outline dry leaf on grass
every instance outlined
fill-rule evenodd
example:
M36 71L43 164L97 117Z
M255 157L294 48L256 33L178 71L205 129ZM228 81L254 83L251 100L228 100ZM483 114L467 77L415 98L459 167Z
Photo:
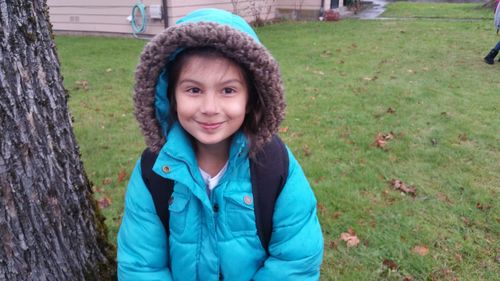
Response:
M383 265L392 270L397 270L398 268L398 264L392 260L386 259L383 261Z
M122 182L125 178L127 175L127 173L123 170L121 170L118 175L118 182Z
M111 204L111 199L107 197L104 197L99 200L98 201L98 206L102 209L109 207Z
M112 183L112 179L110 178L105 178L102 182L103 185L108 185Z
M317 203L317 209L319 214L324 215L326 212L327 211L325 206L323 204L319 203Z
M335 251L338 247L337 242L338 241L334 240L330 242L329 247L331 249L335 249Z
M86 91L90 90L89 89L89 82L85 80L79 80L74 83L78 86L76 88L77 90L80 89Z
M342 240L346 242L347 247L353 247L357 246L360 242L360 241L356 235L352 228L349 228L347 232L341 233L340 238Z
M453 203L446 194L439 192L436 196L439 201L449 203Z
M391 186L397 190L410 195L414 197L416 196L416 189L415 187L407 186L403 181L396 179L392 179L390 182Z
M412 251L417 254L421 256L424 256L428 254L429 250L429 248L427 246L423 245L416 245L413 249Z
M310 147L306 144L304 144L303 147L304 154L306 157L311 155L311 151Z
M482 211L485 210L487 210L491 208L491 206L486 204L482 204L481 202L477 202L476 204L476 208Z
M313 70L313 73L323 76L326 74L322 71L318 70Z
M338 219L342 214L343 216L343 213L339 211L337 211L333 214L333 218L336 219Z
M386 112L389 114L395 114L396 112L396 111L394 108L390 107L389 107Z
M363 80L368 81L374 81L378 79L378 77L376 76L372 76L374 77L364 77Z
M387 134L378 133L375 138L375 140L373 144L375 147L384 148L388 141L392 140L394 139L394 135L393 132L391 132Z
M287 127L283 127L279 128L279 133L287 133L289 128Z
M458 138L460 142L464 142L468 141L468 137L466 133L462 133L464 134L459 134Z

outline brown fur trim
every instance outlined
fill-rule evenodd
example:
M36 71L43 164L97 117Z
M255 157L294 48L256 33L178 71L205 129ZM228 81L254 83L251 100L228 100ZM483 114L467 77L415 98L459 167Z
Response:
M160 125L156 119L154 102L155 98L155 89L158 77L161 71L166 65L169 55L180 47L190 47L209 46L215 48L226 55L245 66L253 75L257 92L264 102L264 113L256 141L253 145L255 149L261 148L263 144L271 140L272 136L278 132L279 126L284 117L285 106L283 85L278 64L264 46L257 42L251 36L228 26L210 22L198 22L196 23L188 23L172 26L155 36L145 47L141 55L139 64L136 69L136 79L134 99L135 107L135 114L144 135L147 146L154 152L158 152L164 144L166 140L161 131Z

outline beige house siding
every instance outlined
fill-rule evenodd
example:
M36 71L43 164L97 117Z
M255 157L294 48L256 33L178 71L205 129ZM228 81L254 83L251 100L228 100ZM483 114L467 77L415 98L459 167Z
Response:
M128 18L137 0L48 0L49 9L51 22L56 32L71 33L99 33L131 35L132 31L131 23ZM278 16L284 16L283 12L310 10L315 15L319 12L321 0L183 0L167 0L168 14L168 24L173 25L179 18L196 9L209 7L223 9L240 15L250 22L257 20L271 20ZM146 7L146 15L148 19L145 32L141 35L151 36L161 32L164 28L164 19L152 19L149 15L149 5L162 5L162 0L142 0ZM325 8L330 7L330 0L325 0ZM137 12L136 20L139 24L141 20Z
M256 16L260 16L263 20L275 18L275 9L277 0L239 0L235 1L227 0L186 0L184 1L169 1L169 23L171 25L191 11L201 8L217 8L227 10L243 17L250 22L254 21ZM256 5L249 5L254 2Z
M131 14L132 8L136 2L135 0L89 0L85 1L77 0L48 0L50 19L54 29L57 32L80 32L132 34L132 28L127 18ZM163 29L163 20L157 20L149 19L147 25L146 34L155 34ZM142 2L147 6L154 4L161 5L161 0L146 0Z

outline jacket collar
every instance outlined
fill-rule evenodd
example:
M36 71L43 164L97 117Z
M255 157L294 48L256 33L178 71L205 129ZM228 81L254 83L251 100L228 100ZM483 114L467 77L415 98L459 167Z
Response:
M168 178L181 183L189 188L193 194L203 202L210 206L203 179L200 172L193 147L191 138L178 122L175 122L168 133L167 141L162 148L152 170L163 177ZM225 174L221 179L221 182L225 181L226 176L229 174L244 161L248 159L248 142L246 137L243 132L239 131L234 134L230 147L228 168Z

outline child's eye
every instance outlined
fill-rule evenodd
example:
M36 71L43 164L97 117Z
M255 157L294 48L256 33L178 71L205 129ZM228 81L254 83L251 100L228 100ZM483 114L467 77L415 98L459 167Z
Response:
M200 89L196 87L192 87L194 88L189 88L187 91L188 93L193 94L199 94L201 93L201 89Z
M236 93L236 90L232 88L224 88L223 90L223 94L228 95Z

